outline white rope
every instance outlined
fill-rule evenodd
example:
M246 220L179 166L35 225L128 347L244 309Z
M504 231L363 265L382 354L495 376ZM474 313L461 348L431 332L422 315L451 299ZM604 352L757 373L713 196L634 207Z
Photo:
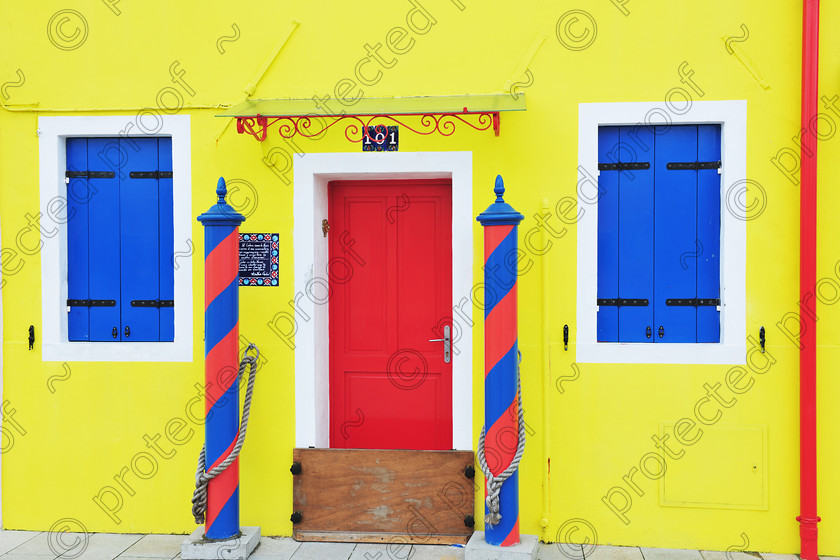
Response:
M489 512L485 517L485 524L490 526L498 524L501 520L499 495L503 483L517 470L524 451L525 441L525 427L522 403L520 370L519 365L521 361L521 352L518 352L517 374L518 422L518 444L516 452L509 466L497 476L493 475L486 462L485 451L485 426L483 426L478 443L478 461L487 483L487 492L486 503Z
M257 361L259 357L259 349L253 344L249 344L240 363L238 374L234 383L238 385L246 368L250 364L249 378L243 405L242 418L236 442L229 455L218 465L206 473L206 442L202 447L199 458L195 479L196 486L192 499L192 512L197 524L203 524L207 505L207 486L209 482L227 469L237 458L244 443L246 433L255 378ZM251 356L247 353L252 349L256 351L255 356Z

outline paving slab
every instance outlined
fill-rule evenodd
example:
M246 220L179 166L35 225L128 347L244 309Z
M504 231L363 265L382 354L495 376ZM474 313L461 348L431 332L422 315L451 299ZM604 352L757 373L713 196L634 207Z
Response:
M77 560L112 560L141 539L144 535L136 534L112 534L106 533L82 534L64 533L58 541L65 549L58 551L61 558Z
M59 548L55 553L52 549L56 547L55 542L57 537L61 536L67 539L72 538L66 534L62 534L42 532L13 549L8 553L17 556L38 556L42 558L54 558L62 552Z
M799 560L798 556L794 554L789 554L767 553L760 553L760 556L765 560ZM826 557L820 557L824 560Z
M678 549L656 548L640 548L640 549L645 560L704 560L701 554L698 550Z
M187 535L173 535L149 534L144 536L122 553L118 558L135 557L140 557L149 559L156 558L174 559L180 552L181 546Z
M463 560L465 557L465 547L461 547L449 545L413 545L410 560Z
M644 560L641 550L637 547L601 545L592 546L588 544L584 551L586 560Z
M537 560L584 560L585 557L582 545L571 543L544 543L539 547Z
M29 531L3 530L0 533L0 554L5 554L9 552L42 533L39 531Z
M721 551L710 551L700 550L701 554L705 560L761 560L757 555L748 553L741 551L731 551L727 552Z
M302 542L290 560L349 560L351 554L356 545L353 543L334 543L312 542Z
M249 558L252 560L290 560L300 545L300 543L290 538L285 537L281 538L269 537L261 537L259 546Z

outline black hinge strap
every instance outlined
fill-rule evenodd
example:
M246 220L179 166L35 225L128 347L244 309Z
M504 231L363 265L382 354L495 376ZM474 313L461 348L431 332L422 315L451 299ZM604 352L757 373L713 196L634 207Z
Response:
M90 170L83 171L67 170L65 173L65 177L72 178L115 178L115 173L111 171L88 171Z
M666 306L720 306L720 298L690 298L688 299L666 299Z
M717 169L721 167L721 161L709 161L703 162L697 161L695 162L671 162L666 165L667 170L689 170L712 169Z
M151 178L155 179L166 178L172 178L173 176L172 171L159 171L133 171L129 173L129 178Z
M174 307L174 300L132 300L130 303L132 307L154 307L158 308L163 307Z
M649 306L649 299L634 299L612 298L605 299L597 298L597 306Z
M628 170L645 170L650 168L650 162L619 162L617 163L598 163L598 170L617 170L621 171Z
M102 300L80 299L67 299L67 306L99 307L114 307L116 303L115 300Z

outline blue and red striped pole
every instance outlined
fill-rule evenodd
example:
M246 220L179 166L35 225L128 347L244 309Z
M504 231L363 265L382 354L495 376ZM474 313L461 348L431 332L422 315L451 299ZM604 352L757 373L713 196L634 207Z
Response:
M518 392L517 367L518 363L517 332L517 226L524 217L503 200L504 188L502 177L498 175L495 182L496 201L476 218L484 228L485 327L485 453L487 465L495 477L501 474L511 463L516 453L518 440ZM485 524L485 541L491 545L512 546L519 543L518 469L502 484L499 499L501 521L495 525Z
M239 252L238 227L246 219L225 202L227 192L224 179L220 177L217 187L218 203L197 218L205 228L205 405L206 471L210 471L228 456L236 441L239 428L239 398L236 380L237 373L239 312L238 307L238 274ZM208 483L205 525L205 538L221 540L237 537L240 533L239 518L239 468L238 457L227 469Z

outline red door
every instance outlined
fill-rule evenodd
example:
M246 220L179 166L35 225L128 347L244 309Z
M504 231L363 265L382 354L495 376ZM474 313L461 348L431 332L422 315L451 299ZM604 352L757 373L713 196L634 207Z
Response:
M336 181L329 183L329 239L331 296L329 302L330 412L330 443L333 448L403 449L452 449L452 352L445 352L445 342L429 340L444 338L444 324L451 328L451 180L385 180L381 181Z

